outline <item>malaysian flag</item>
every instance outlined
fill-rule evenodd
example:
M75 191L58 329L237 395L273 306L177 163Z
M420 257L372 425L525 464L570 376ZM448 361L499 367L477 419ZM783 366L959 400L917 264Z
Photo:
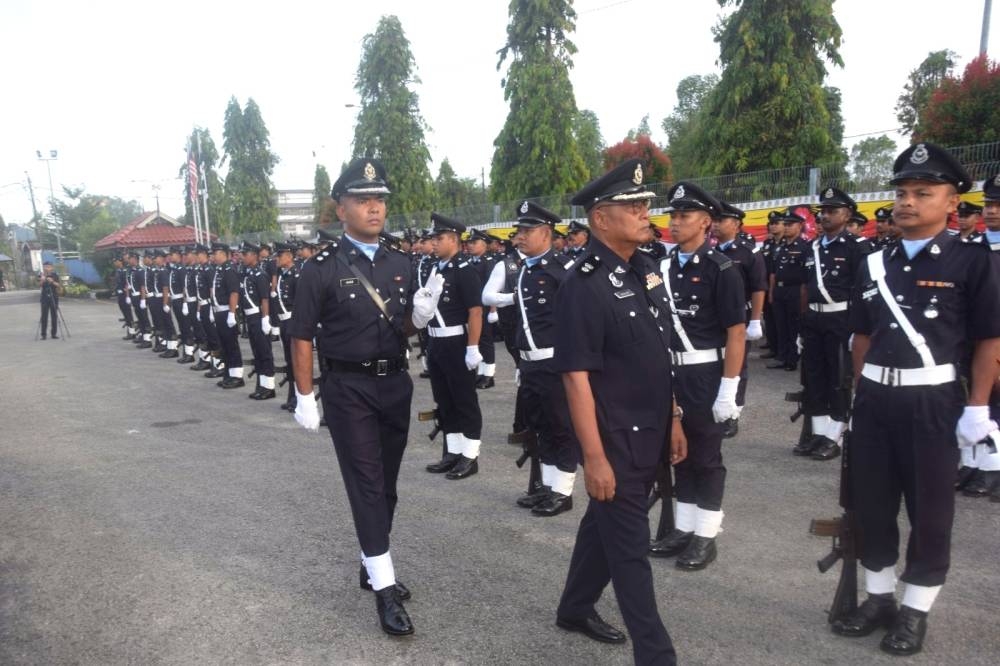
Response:
M193 207L197 205L199 188L198 187L199 180L198 169L193 150L189 148L188 161L188 182L190 199Z

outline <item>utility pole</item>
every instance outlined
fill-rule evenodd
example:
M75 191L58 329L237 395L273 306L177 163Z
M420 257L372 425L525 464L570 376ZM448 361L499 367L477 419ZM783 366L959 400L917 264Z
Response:
M979 55L985 55L988 49L989 35L989 27L991 16L991 10L992 0L984 0L984 8L980 47Z
M40 242L40 231L39 224L40 220L36 205L31 178L27 171L24 172L27 179L28 190L30 195L36 234L36 240Z
M39 160L46 162L50 187L50 192L49 211L50 221L54 224L55 221L53 209L56 198L51 173L51 161L58 159L58 151L49 149L49 157L43 157L41 150L36 150L36 154ZM58 263L63 264L63 253L61 245L61 234L56 233L58 254ZM39 241L41 244L41 238L39 237Z

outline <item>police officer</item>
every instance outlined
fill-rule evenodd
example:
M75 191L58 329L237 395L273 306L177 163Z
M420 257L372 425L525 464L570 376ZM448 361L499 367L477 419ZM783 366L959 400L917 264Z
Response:
M478 460L481 444L482 417L476 393L476 370L483 359L478 347L483 319L481 295L483 287L478 273L465 256L458 253L460 238L466 227L459 221L432 212L434 251L439 263L431 272L442 277L444 282L437 312L427 328L429 339L428 357L431 386L445 440L446 450L440 461L426 465L427 472L444 473L449 480L464 479L478 472Z
M187 277L187 269L183 262L187 254L184 248L180 246L171 246L169 252L169 263L167 267L164 303L170 305L170 309L177 321L179 334L180 356L177 360L178 363L190 363L194 361L193 355L192 336L188 315L190 308L185 298L185 293Z
M612 581L625 624L631 636L636 664L676 664L673 644L659 616L648 559L649 529L647 502L657 467L666 457L669 442L671 462L679 463L685 455L685 438L676 420L681 416L672 400L669 301L656 266L636 249L650 239L648 205L655 194L644 187L641 162L633 158L591 182L574 196L571 204L585 207L592 235L587 253L578 260L556 294L555 369L562 374L574 429L580 448L586 488L591 498L580 524L566 582L557 612L557 626L603 642L624 643L625 635L602 620L594 606ZM671 429L671 405L676 425Z
M422 290L420 298L412 293L412 265L408 257L379 243L379 233L385 225L387 186L385 169L377 159L359 158L350 163L331 189L337 217L344 224L344 240L325 249L303 265L296 287L295 300L288 331L291 336L296 395L295 419L307 429L318 430L320 420L313 391L313 336L322 338L320 363L326 367L321 394L362 553L360 588L375 591L377 614L383 631L392 635L412 634L414 626L401 602L411 597L410 591L396 580L389 540L397 498L397 480L408 434L412 388L406 357L407 337L413 327L406 322L411 316L424 326L436 307L430 286ZM440 279L430 281L440 297Z
M741 271L725 254L711 247L706 238L713 220L723 213L719 201L693 183L679 182L669 190L670 234L676 245L659 265L667 293L673 333L670 339L674 395L685 416L681 425L688 443L686 460L676 466L675 491L677 502L674 531L650 546L651 554L664 557L677 555L676 568L694 571L703 569L717 558L716 540L723 518L722 504L726 474L721 451L725 422L738 414L736 398L746 346L746 292Z
M195 276L196 281L197 315L204 333L205 345L200 353L201 361L192 368L197 371L206 370L203 377L218 379L226 376L225 364L221 358L222 348L214 308L212 302L212 289L214 282L215 268L209 256L212 252L212 248L203 244L195 246L195 254L198 270ZM225 324L225 317L221 317L221 323Z
M784 234L784 227L781 221L781 211L773 210L768 213L767 229L768 236L761 245L760 254L764 262L767 275L768 285L775 270L775 256ZM773 305L769 288L765 296L763 315L766 343L759 347L769 350L759 357L763 359L777 358L777 329L774 318Z
M288 394L286 402L282 404L281 408L291 412L295 412L296 404L293 376L293 371L290 328L299 271L294 262L293 255L293 245L276 241L274 248L275 254L276 281L273 303L278 324L288 380Z
M51 339L58 339L58 302L62 289L59 276L55 271L52 263L46 261L43 265L43 273L39 275L38 282L40 289L41 314L40 327L40 338L45 341L48 328L48 320L51 315Z
M174 298L171 277L173 261L167 262L173 256L172 247L170 254L159 249L154 256L155 271L154 276L154 287L156 299L156 305L160 310L160 329L162 337L165 342L165 349L159 356L163 358L177 358L179 354L177 337L172 314L173 313L172 302Z
M114 278L114 287L119 309L125 322L126 334L122 339L128 341L133 341L136 333L133 316L131 308L131 299L128 292L128 270L125 266L125 257L119 253L113 256Z
M214 317L220 345L222 358L226 369L226 377L216 384L225 389L232 389L245 386L243 375L243 362L237 327L236 314L240 298L240 276L231 261L231 251L228 245L221 243L212 243L213 260L215 265L212 274L209 299Z
M961 201L957 209L958 225L957 233L963 241L968 242L974 241L983 235L976 229L982 219L983 207L967 201Z
M493 333L493 326L498 320L497 308L483 307L483 322L479 345L479 350L484 359L477 369L476 389L491 389L495 384L494 378L496 369L495 348ZM494 266L495 258L486 252L490 238L484 231L477 229L472 229L466 244L468 251L469 262L476 269L481 284L485 284Z
M775 319L777 338L776 360L766 367L771 368L783 368L789 371L796 371L799 358L798 341L802 300L801 290L805 280L804 263L809 250L807 242L801 237L802 226L806 219L791 207L780 215L784 228L782 242L775 251L775 271L770 280L770 288L772 307Z
M257 389L248 396L256 401L275 398L274 367L270 336L271 331L270 318L270 278L261 267L259 263L260 247L245 241L241 247L244 272L240 284L240 307L244 314L250 345L252 351L254 368L257 379Z
M894 220L902 235L900 242L883 251L868 255L857 276L849 317L854 340L852 349L857 386L853 405L850 462L851 488L860 537L860 555L868 597L854 614L831 625L836 634L864 637L882 626L890 627L880 644L884 651L900 656L921 651L930 610L946 578L950 562L950 542L954 511L954 474L959 456L957 446L974 446L998 426L989 417L987 401L997 375L996 359L1000 357L1000 265L981 245L964 243L947 233L948 218L957 208L960 194L970 190L971 178L950 152L927 142L908 147L896 158L892 183L895 187ZM894 597L899 546L898 514L901 498L905 501L911 528L902 577L905 587L898 611ZM974 347L968 401L958 380L958 368L968 344Z
M162 294L156 292L156 269L154 262L158 250L147 250L142 257L142 265L141 278L142 276L140 307L148 312L151 323L151 351L158 354L166 350L166 346L162 338L163 333L161 319L162 311L160 305Z
M198 253L199 245L195 245L185 246L183 255L185 263L184 301L187 306L187 320L190 331L191 341L190 352L185 348L185 354L192 356L192 369L196 371L206 370L210 366L206 359L207 351L207 343L205 329L201 322L200 307L198 301L198 283L202 272Z
M423 289L436 263L436 258L433 253L433 246L430 229L424 229L419 236L414 257L414 273L417 289ZM427 358L428 340L426 328L422 328L417 334L419 349L419 357L421 361L422 367L419 377L425 379L430 377Z
M534 515L550 517L572 509L572 493L578 461L578 445L574 440L565 394L559 374L554 371L555 326L554 315L556 295L573 261L558 260L551 244L552 230L562 221L557 215L530 201L524 201L515 212L518 245L525 257L517 276L515 304L520 319L515 340L521 361L519 378L525 425L535 433L541 467L541 487L517 500L519 506L531 509Z
M740 373L740 380L736 395L737 415L724 423L723 438L733 438L738 432L739 417L745 404L748 381L747 358L749 354L751 341L758 340L764 335L761 321L768 285L767 271L764 259L754 246L747 243L739 234L745 213L737 207L719 199L720 209L719 215L713 220L713 234L717 240L717 250L728 258L740 269L745 291L746 307L746 341L743 363Z
M895 234L893 230L892 206L883 206L875 210L876 224L876 235L872 242L873 250L881 250L894 242L895 238Z
M803 312L801 323L803 378L803 412L811 421L812 439L800 442L793 449L793 454L811 457L816 460L829 460L839 455L841 438L847 427L850 396L850 369L848 365L848 309L854 278L865 256L873 250L866 239L847 233L845 227L857 205L849 195L834 187L828 187L820 194L819 217L822 234L810 243L805 261L807 309Z
M567 227L567 246L565 254L572 259L578 258L585 250L590 238L590 228L585 224L576 220L572 220Z

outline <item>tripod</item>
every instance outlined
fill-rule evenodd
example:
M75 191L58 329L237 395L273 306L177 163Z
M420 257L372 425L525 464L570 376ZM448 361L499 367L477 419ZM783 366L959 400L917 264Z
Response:
M54 311L52 315L54 319L58 317L58 324L62 329L63 334L62 339L71 337L68 325L58 304L58 300L54 299L51 293L47 291L45 294L46 303L51 306ZM35 341L37 341L46 334L42 327L42 319L41 316L36 327Z

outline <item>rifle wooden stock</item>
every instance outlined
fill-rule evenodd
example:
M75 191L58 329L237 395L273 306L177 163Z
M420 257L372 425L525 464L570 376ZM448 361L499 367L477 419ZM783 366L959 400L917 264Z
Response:
M836 537L840 535L841 525L841 517L829 519L811 519L809 531L811 535L825 537Z

